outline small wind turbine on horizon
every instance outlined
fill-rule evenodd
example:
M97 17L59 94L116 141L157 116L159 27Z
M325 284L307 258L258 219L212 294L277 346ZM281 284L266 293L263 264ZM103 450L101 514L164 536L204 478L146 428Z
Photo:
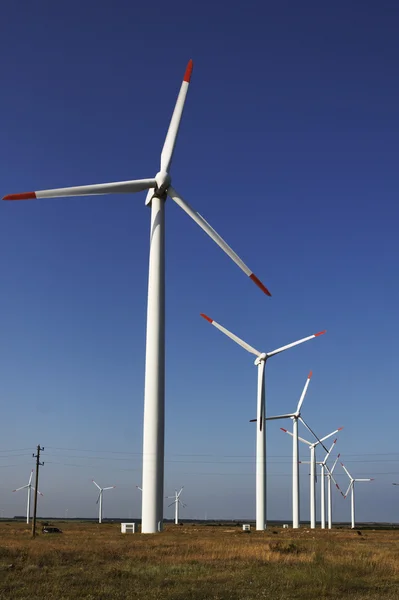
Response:
M353 478L347 469L341 461L341 465L348 476L350 480L348 488L345 494L344 493L344 498L346 498L350 490L351 492L351 528L354 529L355 527L355 483L360 482L366 482L373 481L373 478Z
M111 486L103 488L100 487L93 479L92 481L95 486L99 489L99 494L97 499L96 504L99 504L99 523L102 523L103 511L103 492L107 490L113 489L117 486Z
M301 408L309 386L312 375L312 371L310 371L298 403L297 408L295 413L279 415L270 417L266 417L265 421L291 418L293 422L293 447L292 470L292 514L293 528L299 528L300 524L300 497L299 474L299 451L298 428L298 420L303 421L301 417Z
M320 444L327 451L329 450L324 446L323 442L343 429L343 426L337 429L325 436L319 439L316 435L305 422L302 418L301 420L303 423L316 439L316 442L311 442L301 437L297 438L302 442L308 445L310 452L310 526L312 529L316 528L316 483L317 479L316 468L316 447ZM294 434L283 428L279 428L285 433L291 436Z
M194 63L190 60L187 66L166 136L160 159L160 169L154 178L53 189L9 195L4 196L3 200L22 200L112 194L130 194L148 190L145 205L151 207L151 219L148 288L146 347L143 440L143 474L142 533L153 533L162 530L163 512L165 409L165 241L164 205L168 196L193 220L266 295L271 295L267 288L202 216L191 207L171 185L170 170L175 146ZM197 190L207 193L203 176L200 172L196 184Z
M256 530L265 530L267 525L266 494L266 428L264 425L264 421L266 414L265 387L265 366L268 359L273 356L325 333L325 331L322 331L266 353L262 353L257 350L205 314L201 313L202 317L243 348L256 356L254 364L258 367L257 403L256 450Z
M29 479L28 484L26 485L13 490L11 491L16 492L24 489L28 489L27 496L27 502L26 523L28 523L29 525L30 519L31 495L31 492L32 488L35 492L35 487L32 485L33 469L32 470ZM43 496L43 495L39 490L37 494Z
M179 506L180 504L183 508L187 506L187 505L183 503L180 499L181 494L184 488L184 487L185 486L181 487L180 491L175 490L175 495L173 496L166 496L167 499L171 499L173 498L174 500L168 507L175 505L175 524L178 525L179 523Z

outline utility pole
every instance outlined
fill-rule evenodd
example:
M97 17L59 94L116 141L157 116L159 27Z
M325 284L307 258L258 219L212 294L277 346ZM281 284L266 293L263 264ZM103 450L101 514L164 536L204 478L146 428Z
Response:
M39 444L37 447L37 454L31 455L36 458L36 478L35 489L34 504L34 508L32 528L32 538L35 538L36 534L36 525L37 503L38 489L39 471L39 467L45 464L44 462L40 462L40 452L45 450Z

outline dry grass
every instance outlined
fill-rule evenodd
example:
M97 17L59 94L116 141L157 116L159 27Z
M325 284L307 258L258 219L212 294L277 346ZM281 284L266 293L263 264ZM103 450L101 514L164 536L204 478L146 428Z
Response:
M70 523L62 524L64 532L61 536L40 535L32 541L26 525L1 523L0 528L0 599L82 600L131 599L200 600L303 599L399 600L399 531L363 531L361 536L349 530L322 531L273 529L266 532L246 534L237 528L194 526L177 527L169 525L161 536L120 535L119 525Z

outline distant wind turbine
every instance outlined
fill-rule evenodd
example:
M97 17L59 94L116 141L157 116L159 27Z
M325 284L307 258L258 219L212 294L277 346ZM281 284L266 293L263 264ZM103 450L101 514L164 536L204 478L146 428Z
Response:
M265 387L265 378L264 374L266 362L269 358L295 346L319 336L325 333L325 330L301 339L267 353L262 353L257 350L205 314L201 313L202 317L243 348L257 357L254 363L258 369L257 403L256 452L256 530L265 530L267 518L266 503L266 428L264 425L264 421L266 414Z
M96 504L99 504L99 523L102 523L103 511L103 492L107 490L113 489L117 486L113 486L102 488L93 480L92 481L94 484L99 490L99 495L97 499Z
M184 485L180 490L178 493L176 489L175 491L175 495L173 496L166 496L166 498L171 499L173 498L175 500L167 507L175 506L175 524L178 525L179 523L179 505L183 506L181 507L186 507L187 505L183 503L180 499L181 494L184 488Z
M300 498L299 475L299 453L298 430L298 420L302 421L301 414L301 408L306 395L312 374L312 370L308 376L300 398L298 402L297 408L295 413L286 414L269 417L266 417L266 421L271 420L276 420L290 418L293 420L293 447L292 470L292 500L293 528L299 528L300 524Z
M316 438L317 441L312 443L301 437L297 438L302 442L308 445L310 450L310 526L313 530L316 526L316 482L317 478L316 471L316 448L320 443L324 449L328 451L323 442L330 437L343 429L343 426L337 429L325 436L319 439L304 421L302 421L309 430ZM283 428L279 429L293 437L292 433Z
M15 492L19 491L23 489L27 489L27 503L26 522L28 523L30 522L30 518L31 496L31 492L32 488L35 492L35 488L32 484L33 470L32 470L30 475L28 484L12 491ZM39 495L43 496L43 495L39 490L38 493Z
M348 488L344 496L346 498L350 490L351 492L351 528L354 529L355 527L355 483L360 482L369 482L375 480L372 478L353 478L347 469L341 461L341 465L348 476L350 480Z

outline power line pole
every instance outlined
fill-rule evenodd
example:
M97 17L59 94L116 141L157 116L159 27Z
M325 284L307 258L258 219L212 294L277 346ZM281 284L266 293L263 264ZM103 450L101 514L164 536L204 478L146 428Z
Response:
M32 528L32 538L35 538L36 534L36 525L37 503L38 491L39 469L40 466L44 465L44 462L40 462L40 452L45 450L39 444L37 447L37 454L31 455L36 458L36 480L35 487L34 504L34 508Z

